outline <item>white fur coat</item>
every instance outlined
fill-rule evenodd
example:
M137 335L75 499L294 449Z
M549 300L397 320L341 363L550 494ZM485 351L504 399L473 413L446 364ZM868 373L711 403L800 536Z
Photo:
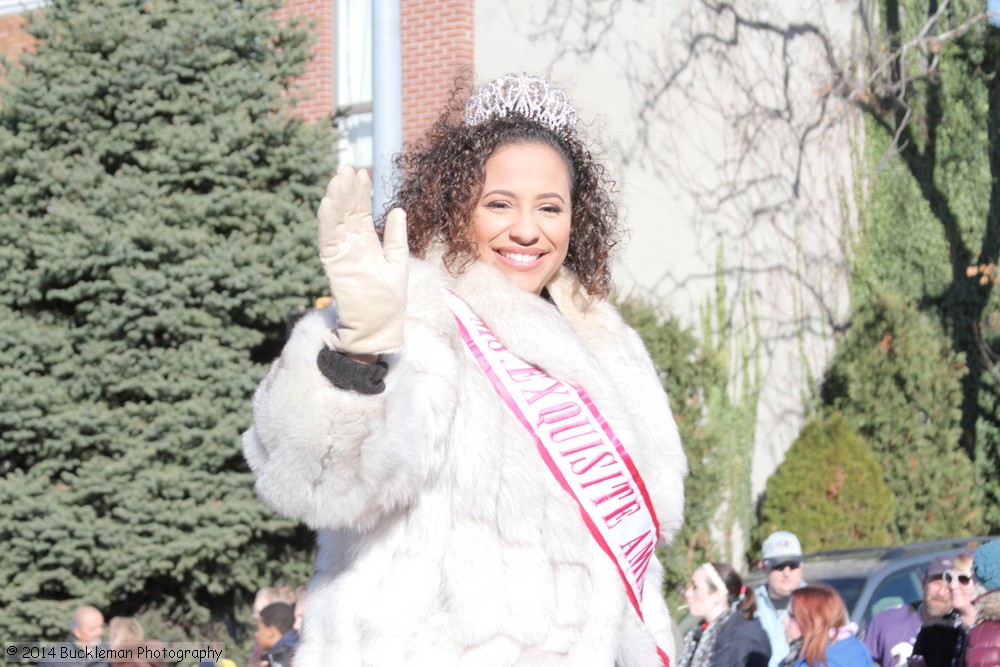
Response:
M647 572L642 623L631 606L616 568L590 535L575 504L545 466L530 435L512 415L464 345L442 298L443 287L454 290L512 352L558 379L584 387L630 453L646 485L660 522L660 540L669 540L681 526L686 462L668 402L642 342L607 301L587 302L575 277L563 269L547 288L557 307L509 283L494 267L476 263L455 280L436 264L411 260L404 349L390 357L385 392L374 396L336 389L316 367L324 329L335 324L333 308L304 317L254 396L253 426L244 434L244 454L257 477L256 490L268 506L317 530L319 550L294 667L361 666L505 667L510 666L635 667L660 665L654 641L674 657L674 640L669 614L659 593L663 571L654 556Z

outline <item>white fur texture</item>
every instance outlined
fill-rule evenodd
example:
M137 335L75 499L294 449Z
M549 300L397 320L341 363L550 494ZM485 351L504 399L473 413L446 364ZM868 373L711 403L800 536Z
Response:
M412 260L403 351L390 357L385 393L367 396L334 388L316 367L323 333L336 319L332 309L309 315L296 327L285 349L255 393L253 426L244 435L244 454L257 476L256 491L270 507L319 531L316 570L309 591L296 667L354 666L503 667L515 666L659 667L655 641L674 657L672 622L659 594L663 571L654 557L647 575L643 625L628 602L619 573L588 532L577 507L544 465L528 432L515 420L464 346L440 292L447 286L464 299L512 352L555 377L584 387L628 450L644 480L659 518L661 540L668 542L681 525L686 462L666 396L641 341L608 302L587 300L574 277L563 270L548 287L557 307L510 284L494 267L476 263L455 280L434 264Z

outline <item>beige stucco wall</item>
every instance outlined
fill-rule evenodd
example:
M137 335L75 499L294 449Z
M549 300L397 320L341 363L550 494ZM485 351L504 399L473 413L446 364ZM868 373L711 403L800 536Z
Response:
M758 494L798 432L803 418L803 397L814 391L832 346L833 331L847 312L843 250L849 242L852 216L841 195L851 193L850 155L858 139L858 123L842 102L828 94L835 60L842 61L855 20L853 3L841 1L740 1L736 10L713 11L714 3L698 0L657 1L621 0L480 0L476 3L475 54L478 77L484 80L512 70L546 74L568 90L594 133L609 146L604 155L621 186L621 201L633 234L617 266L617 289L652 295L691 326L699 326L699 308L714 291L717 250L722 243L730 310L740 328L750 321L740 307L743 295L753 294L761 338L757 347L763 375L753 469L753 489Z

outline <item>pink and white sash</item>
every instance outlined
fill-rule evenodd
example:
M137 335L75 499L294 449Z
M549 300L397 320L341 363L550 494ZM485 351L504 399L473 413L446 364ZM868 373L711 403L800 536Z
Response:
M511 353L462 299L446 291L445 300L456 320L462 339L509 409L534 438L540 455L559 484L578 504L583 520L597 543L616 566L633 607L640 618L646 572L658 538L658 521L643 481L629 455L584 389L557 380ZM667 653L656 647L664 665L669 666Z

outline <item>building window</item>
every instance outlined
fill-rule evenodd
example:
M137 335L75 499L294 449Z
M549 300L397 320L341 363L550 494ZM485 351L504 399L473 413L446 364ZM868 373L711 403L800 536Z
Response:
M372 69L373 52L372 45L372 0L337 0L337 23L336 38L337 64L336 107L335 116L337 127L341 135L337 146L339 163L370 168L373 163Z

